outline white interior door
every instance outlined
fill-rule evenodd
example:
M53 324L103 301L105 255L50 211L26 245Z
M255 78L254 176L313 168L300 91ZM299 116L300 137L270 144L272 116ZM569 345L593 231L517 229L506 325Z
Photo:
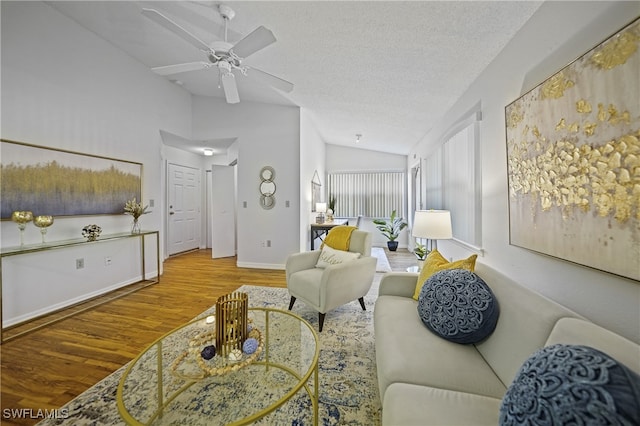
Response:
M201 217L199 198L200 190L199 170L175 164L168 164L169 210L169 255L199 248L200 243L199 232Z
M211 190L211 235L212 257L217 258L234 256L236 253L235 184L235 166L229 166L213 165L211 176L212 181Z

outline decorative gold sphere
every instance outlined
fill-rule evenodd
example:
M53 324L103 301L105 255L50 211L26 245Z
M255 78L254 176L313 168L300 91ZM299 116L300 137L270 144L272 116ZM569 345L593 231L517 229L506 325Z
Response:
M47 215L41 215L37 216L33 219L34 223L34 225L40 228L45 228L50 226L53 224L54 220L53 216Z
M33 220L33 213L30 211L14 211L12 214L12 221L13 221L19 224L24 224L29 222Z

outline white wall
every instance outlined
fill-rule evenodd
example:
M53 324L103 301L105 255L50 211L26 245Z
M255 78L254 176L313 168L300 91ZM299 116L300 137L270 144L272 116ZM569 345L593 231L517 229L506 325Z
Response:
M316 213L312 213L312 188L311 183L316 172L322 185L326 185L325 178L325 148L326 144L317 130L308 111L301 109L300 140L300 156L299 160L300 168L300 227L299 231L300 235L300 246L298 251L308 251L310 248L310 224L315 222Z
M143 65L41 2L1 2L2 59L1 102L2 138L62 149L143 163L143 202L156 201L152 212L141 219L143 229L161 229L163 205L160 128L179 134L189 134L191 125L191 98L187 92L151 72ZM119 251L126 253L135 249L135 239L129 239L119 248L107 243L91 244L81 253L85 259L85 269L80 272L75 269L76 252L63 250L37 254L37 262L45 266L33 271L27 279L20 269L3 270L3 287L23 285L31 300L22 307L12 306L16 315L41 308L50 303L52 295L64 293L67 299L101 290L90 285L81 288L79 282L87 282L88 277L101 277L97 282L125 284L139 273L132 270L123 276L121 262L129 263L131 256L117 257L107 269L102 259ZM90 223L101 225L104 234L130 231L130 216L101 216L57 218L47 235L49 241L81 237L81 228ZM2 248L19 244L17 226L9 220L0 223ZM39 243L41 234L32 225L27 228L27 243ZM148 267L155 266L155 249L148 249ZM7 288L3 295L3 304L8 305ZM34 282L45 287L33 287ZM20 264L19 256L12 259Z
M477 259L516 279L524 285L534 289L583 315L591 320L636 342L640 342L640 283L542 255L509 245L508 208L504 107L519 97L525 87L537 84L624 26L640 13L640 2L545 2L520 32L445 115L442 121L414 147L409 156L425 157L440 141L440 137L476 103L481 102L483 118L481 125L482 179L482 227L484 256ZM447 241L440 241L440 250L448 257L461 258L471 254L463 248Z
M238 176L237 192L238 196L237 215L238 239L238 266L278 269L283 269L288 254L299 251L300 207L299 181L300 177L300 108L248 102L230 105L222 99L193 96L193 115L192 138L198 140L225 138L237 138L238 158L237 172ZM259 204L260 194L258 190L260 182L259 172L264 165L275 168L276 206L269 210L262 209ZM272 247L262 247L268 239Z
M326 151L326 166L327 172L348 171L370 171L393 170L406 170L407 166L407 156L349 147L338 145L328 144ZM386 247L387 243L387 239L375 226L372 221L373 218L363 218L360 229L372 233L372 245L379 247ZM408 234L407 230L403 230L397 240L400 248L408 248ZM409 222L408 217L404 217L405 221ZM326 179L326 176L321 179Z

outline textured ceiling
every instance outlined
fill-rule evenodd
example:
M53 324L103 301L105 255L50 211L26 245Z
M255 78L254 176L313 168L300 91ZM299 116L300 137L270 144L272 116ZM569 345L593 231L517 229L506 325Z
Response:
M239 75L236 79L241 100L301 106L309 111L321 136L327 143L354 146L356 133L364 135L358 147L391 153L406 154L445 113L539 7L542 2L524 1L415 1L411 2L389 1L291 1L285 2L260 1L256 2L224 2L235 10L237 16L229 23L228 40L233 42L262 24L272 30L278 41L246 59L245 63L294 83L294 91L286 94ZM48 4L110 42L149 67L154 67L203 60L205 54L139 13L142 7L155 8L176 21L207 43L223 39L222 21L215 8L184 1L135 2L131 1L53 1ZM213 68L174 76L188 92L199 95L225 97L218 85L217 71Z

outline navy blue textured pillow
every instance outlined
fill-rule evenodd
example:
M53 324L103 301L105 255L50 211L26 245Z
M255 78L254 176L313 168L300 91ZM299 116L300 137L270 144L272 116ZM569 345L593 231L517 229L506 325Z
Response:
M503 399L500 410L500 425L544 424L549 425L640 425L640 376L606 354L591 347L572 345L557 344L539 350L526 360L508 389Z
M470 344L480 342L491 334L495 329L499 315L499 305L492 291L482 279L474 273L463 269L453 269L440 271L432 275L423 286L418 299L418 312L422 321L431 331L452 342L463 344Z

